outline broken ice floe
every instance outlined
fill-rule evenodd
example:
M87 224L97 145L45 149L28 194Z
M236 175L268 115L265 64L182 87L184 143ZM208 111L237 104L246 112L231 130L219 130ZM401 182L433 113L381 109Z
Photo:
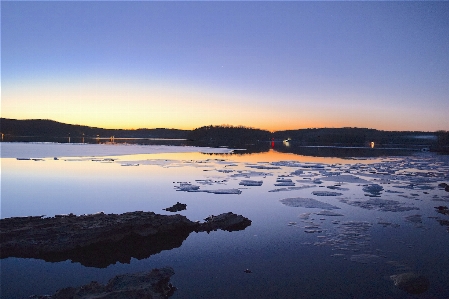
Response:
M342 195L342 193L326 191L313 191L312 194L318 196L338 196Z
M239 184L239 185L248 186L262 186L263 182L263 181L247 180L242 180Z
M295 186L295 183L290 179L278 178L276 181L275 186Z
M273 174L264 172L248 171L237 171L237 172L231 175L230 177L235 177L233 178L240 177L248 178L255 177L260 177L273 176L271 175Z
M357 252L362 251L366 251L370 248L369 243L370 245L371 238L369 234L369 230L372 226L370 223L361 221L346 221L348 222L343 222L338 225L337 226L338 222L333 223L337 225L336 227L336 231L330 231L324 236L320 236L319 240L312 245L319 246L330 246L333 250L348 251Z
M280 169L280 167L278 166L261 165L260 165L247 165L246 167L257 169L263 169L267 170Z
M370 182L353 175L338 175L334 176L331 176L322 178L321 180L326 181L331 181L343 183L352 183L365 184L369 184Z
M318 214L316 215L331 216L343 216L345 215L341 214L327 210L322 210L324 211L321 211L315 214Z
M359 207L364 209L373 210L386 211L397 212L401 212L413 210L419 210L419 208L410 206L406 206L398 201L393 200L389 200L377 198L372 198L368 200L364 201L360 200L355 200L351 201L350 199L342 198L338 201L340 201L349 205Z
M284 205L291 207L315 208L325 209L327 210L336 209L340 209L340 208L327 203L322 202L314 199L308 198L302 198L299 197L295 198L288 198L280 200Z
M300 190L304 189L311 188L315 187L315 185L300 185L302 186L297 186L275 189L267 191L270 192L276 192L287 191Z
M212 190L214 189L204 190L200 190L200 186L189 184L191 183L180 183L180 185L174 187L178 190L176 191L193 192L201 192L217 194L241 194L242 192L241 190L237 189L218 189Z

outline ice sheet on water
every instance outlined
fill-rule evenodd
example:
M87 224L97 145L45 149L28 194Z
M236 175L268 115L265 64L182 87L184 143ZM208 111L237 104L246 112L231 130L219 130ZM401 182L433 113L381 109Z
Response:
M330 204L313 199L309 198L305 198L298 197L294 198L287 198L280 200L284 205L291 207L317 208L329 210L334 209L340 209L340 208Z
M275 186L295 186L295 184L291 179L279 178L276 181Z
M371 182L353 175L336 175L334 176L330 176L321 178L322 181L330 181L344 183L353 183L364 184L368 184Z
M237 172L231 175L230 177L235 177L233 178L240 177L248 178L255 177L261 177L272 176L272 174L270 173L265 172L249 171L237 171Z
M338 192L322 191L313 191L312 194L318 196L339 196L343 194Z
M345 198L340 198L339 201L347 204L353 206L359 207L364 209L373 210L396 212L401 212L413 210L419 210L419 208L411 206L407 206L399 202L400 201L382 199L380 198L372 198L368 200L364 201L360 200L352 200Z
M216 194L241 194L242 192L241 190L237 189L203 189L200 190L200 186L199 186L183 182L185 183L180 183L179 186L174 187L178 190L176 191L193 192L202 192Z
M278 166L262 165L247 165L246 167L257 169L263 169L267 170L280 169L280 167Z
M322 210L324 211L321 211L315 214L318 214L316 215L329 216L345 216L342 214L327 210Z
M289 191L300 190L304 189L311 188L315 187L315 185L302 185L300 186L296 186L292 187L282 188L270 190L267 192L276 192Z
M262 186L263 182L263 181L247 180L244 180L240 181L239 185L248 186Z

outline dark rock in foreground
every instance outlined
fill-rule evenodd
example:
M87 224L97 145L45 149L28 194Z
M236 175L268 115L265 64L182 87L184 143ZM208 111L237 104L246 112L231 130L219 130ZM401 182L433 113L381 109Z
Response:
M163 210L165 210L171 212L176 212L184 210L186 210L187 205L185 204L183 204L179 202L177 202L177 203L170 207Z
M390 276L396 286L400 289L410 294L420 294L428 290L430 284L428 279L422 275L411 272L404 273Z
M47 218L42 216L9 218L0 220L0 257L36 258L51 262L62 261L69 259L91 267L106 267L117 262L129 263L132 258L142 259L162 251L180 247L191 232L211 231L220 229L230 231L242 230L251 225L251 221L243 216L234 214L230 212L215 216L209 216L210 219L203 223L193 222L181 215L161 215L150 212L139 211L120 214L106 214L102 213L77 216L72 214Z
M102 285L98 282L94 281L89 284L76 288L70 287L65 288L58 291L52 296L31 296L30 299L90 299L94 298L99 299L131 299L144 298L161 299L171 297L176 289L169 281L174 272L173 268L167 267L166 268L154 269L150 272L143 273L119 275L111 279L106 285Z

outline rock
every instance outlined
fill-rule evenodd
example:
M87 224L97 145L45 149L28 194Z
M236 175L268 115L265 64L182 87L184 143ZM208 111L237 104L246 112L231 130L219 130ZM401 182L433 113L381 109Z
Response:
M171 212L176 212L184 210L186 210L186 206L188 205L184 204L183 204L179 202L177 202L177 203L170 207L163 210L165 210Z
M245 217L228 212L229 213L224 213L217 216L212 215L206 218L204 223L200 225L199 229L196 231L204 231L208 232L213 231L219 229L229 231L234 231L243 230L247 227L251 225L251 220Z
M69 259L87 266L101 268L117 262L129 263L132 258L143 259L160 252L181 246L183 241L193 232L211 231L220 229L229 231L242 230L251 225L251 221L243 216L234 214L230 212L216 216L211 220L204 223L194 222L181 215L161 215L150 212L139 211L120 214L106 214L102 213L78 216L72 214L46 218L42 216L26 217L19 217L0 219L0 257L37 258L52 262L63 261Z
M36 299L40 298L57 299L90 299L94 298L99 299L130 299L145 298L160 299L172 297L176 289L169 281L171 276L174 275L174 270L168 266L164 268L154 269L150 272L119 275L113 278L105 285L103 285L95 281L83 286L75 288L71 287L64 288L58 291L53 296L31 296L30 298Z
M428 279L422 275L411 272L404 273L390 276L396 286L400 289L410 294L420 294L428 290L430 283Z

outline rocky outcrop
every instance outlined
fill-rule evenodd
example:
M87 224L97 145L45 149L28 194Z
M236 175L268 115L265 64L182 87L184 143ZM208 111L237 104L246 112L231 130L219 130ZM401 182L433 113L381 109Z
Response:
M71 287L64 288L58 291L54 295L36 296L31 296L30 299L94 299L133 299L142 298L163 299L171 297L176 289L170 282L170 277L174 274L174 270L169 267L158 269L154 269L150 272L119 275L113 278L105 285L103 285L95 281L83 286L77 288Z
M179 202L178 202L172 206L168 208L163 209L170 212L176 212L184 210L186 210L187 205L185 204L183 204Z
M0 257L37 258L52 262L65 260L69 259L91 267L106 267L117 262L129 263L131 258L143 259L160 252L181 246L183 242L191 232L208 232L219 229L230 231L242 230L251 225L251 221L243 216L230 213L226 213L216 216L209 216L204 223L194 222L181 215L161 215L150 212L139 211L120 214L106 214L102 213L78 216L71 214L44 218L43 216L6 218L0 220Z

